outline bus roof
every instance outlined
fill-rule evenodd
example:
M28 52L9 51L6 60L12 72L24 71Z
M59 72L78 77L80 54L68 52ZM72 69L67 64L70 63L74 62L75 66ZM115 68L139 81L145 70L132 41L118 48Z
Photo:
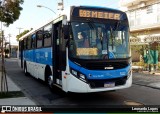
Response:
M99 19L97 20L102 19L117 20L128 20L127 17L126 13L120 10L116 9L109 8L105 7L95 6L72 6L70 12L70 20L73 21L71 20L83 19L87 20L91 18L94 19Z
M52 19L44 24L42 24L29 32L23 36L19 38L19 40L23 40L25 38L29 35L30 35L35 32L39 30L41 28L50 23L58 23L56 22L60 21L64 19L68 19L69 22L71 18L70 15L71 17L70 13L75 9L73 8L78 8L91 9L95 9L106 10L113 11L121 13L125 13L123 11L116 9L108 8L108 7L94 6L89 6L85 5L87 6L83 5L85 6L72 6L68 9L66 9L66 10L62 12L62 15L56 18Z
M58 22L62 20L67 18L66 15L62 15L58 17L50 20L47 22L40 25L34 29L30 31L26 34L19 38L19 41L22 40L33 33L37 31L46 25L49 25L47 24L52 23L53 24Z
M104 9L112 11L122 12L124 12L118 9L111 8L102 6L94 6L82 5L84 6L79 6L85 8L98 9Z

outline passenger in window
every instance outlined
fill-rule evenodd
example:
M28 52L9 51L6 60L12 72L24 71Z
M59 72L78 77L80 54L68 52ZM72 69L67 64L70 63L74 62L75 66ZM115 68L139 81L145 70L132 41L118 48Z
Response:
M88 39L86 34L83 32L79 32L78 35L78 47L89 48L89 39Z

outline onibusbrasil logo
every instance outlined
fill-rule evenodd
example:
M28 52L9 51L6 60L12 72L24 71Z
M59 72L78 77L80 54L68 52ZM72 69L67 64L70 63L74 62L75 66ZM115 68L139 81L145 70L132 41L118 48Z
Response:
M2 106L1 111L1 113L10 112L41 112L42 110L42 108L41 107L33 106Z

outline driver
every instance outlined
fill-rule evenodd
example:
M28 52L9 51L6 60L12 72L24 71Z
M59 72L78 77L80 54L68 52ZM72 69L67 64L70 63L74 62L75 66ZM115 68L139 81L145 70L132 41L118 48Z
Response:
M79 32L78 35L78 47L90 48L89 47L89 39L88 39L86 34L83 32Z

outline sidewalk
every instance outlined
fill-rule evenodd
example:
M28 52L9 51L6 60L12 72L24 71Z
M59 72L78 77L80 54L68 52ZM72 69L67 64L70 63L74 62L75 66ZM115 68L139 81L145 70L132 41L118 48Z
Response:
M143 71L139 72L133 72L133 84L134 84L150 87L156 89L160 89L160 73L159 72L155 72L155 74L151 73L150 73L147 71Z
M0 98L0 105L36 105L32 100L24 96L25 97L21 97L9 98ZM21 89L7 76L8 87L8 91L10 92L21 91ZM1 76L2 74L0 71L0 80L1 80ZM1 81L0 82L1 84Z

